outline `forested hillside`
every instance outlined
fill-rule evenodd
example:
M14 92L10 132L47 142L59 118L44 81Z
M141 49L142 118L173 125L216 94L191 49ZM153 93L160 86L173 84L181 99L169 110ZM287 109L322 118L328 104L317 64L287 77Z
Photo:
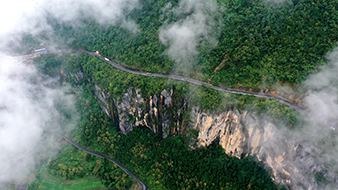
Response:
M212 50L202 40L198 46L199 55L195 59L196 63L190 72L181 72L175 69L176 64L167 54L168 46L163 45L159 38L159 31L163 25L177 22L180 18L172 14L164 14L163 9L167 4L172 3L173 7L178 6L178 1L142 1L142 9L134 10L128 18L136 20L140 30L135 33L129 31L119 26L103 26L91 20L85 20L80 28L50 18L50 22L53 26L59 38L64 40L65 48L84 49L94 51L99 50L101 54L124 66L137 70L152 72L170 73L175 72L181 75L189 75L216 85L231 87L247 87L247 89L271 88L275 82L300 84L310 72L316 72L316 68L323 64L324 54L334 46L337 40L337 12L334 6L336 1L321 2L305 1L277 3L256 0L244 3L246 1L218 1L220 9L216 14L222 18L220 23L214 27L215 33L218 37L218 46ZM115 97L121 95L129 86L142 87L144 98L158 92L163 89L167 89L168 85L162 79L150 80L128 74L127 81L123 81L125 76L120 73L113 75L107 69L108 65L102 67L92 66L86 67L87 71L95 75L96 82L102 84L104 88L108 88ZM218 109L223 98L221 94L212 90L200 89L199 99L204 99L203 107L210 110ZM255 108L266 110L272 107L283 107L274 102L258 101L250 97L235 96L239 101L241 110L248 105L256 104ZM273 109L272 117L279 118L283 117L282 121L291 120L293 124L296 119L292 118L285 119L285 115L291 116L294 114L284 114L288 108L280 108L285 111ZM189 91L186 87L182 92L183 96ZM123 84L110 82L120 80ZM327 13L330 17L323 16Z
M61 48L83 49L93 51L99 50L100 54L128 68L148 72L173 73L199 79L220 86L253 88L251 89L272 88L275 83L289 83L295 87L303 82L309 74L314 73L325 61L324 54L337 45L338 35L338 21L337 0L286 0L281 3L265 0L217 0L218 9L213 13L214 23L211 33L219 42L212 48L205 38L201 37L196 47L198 52L193 59L194 63L189 71L177 70L179 63L171 58L168 52L169 45L161 42L159 35L164 25L169 25L188 17L193 13L177 15L163 8L170 4L172 8L180 5L178 0L159 1L151 0L141 0L142 8L134 10L126 17L137 22L140 30L132 32L120 26L101 25L90 19L82 21L81 25L77 26L52 18L48 20L55 32ZM249 96L224 94L209 88L198 87L182 82L176 82L161 78L137 76L123 72L94 57L78 54L65 54L61 56L50 55L37 58L35 62L41 72L55 77L60 76L61 65L67 76L67 83L83 89L83 93L77 97L78 109L81 114L80 130L71 135L79 138L79 143L98 152L105 154L120 161L152 189L277 189L269 174L263 168L262 164L257 162L251 157L240 159L226 155L216 142L208 147L195 150L188 150L189 139L184 134L162 140L146 128L137 128L127 136L118 133L116 126L99 108L93 90L95 83L105 90L115 99L121 97L130 86L141 90L144 99L159 93L164 89L175 89L179 98L186 98L189 106L200 106L202 110L219 111L232 109L243 110L252 110L290 128L300 126L302 121L296 111L275 101ZM109 161L95 158L67 145L59 157L49 163L49 173L64 179L82 178L92 174L100 177L108 188L129 189L134 182ZM84 73L85 78L79 83L75 83L71 75L78 72ZM28 36L23 43L30 46L38 44L32 37ZM44 36L47 46L50 36Z
M323 62L323 55L334 47L338 39L338 13L336 9L337 1L333 0L322 1L302 0L285 1L281 3L275 3L263 0L252 0L248 1L236 0L218 0L219 12L214 13L222 21L214 27L215 35L219 35L218 46L214 49L210 50L202 40L198 46L199 53L195 60L197 64L191 73L180 73L184 74L196 75L196 72L202 72L201 78L206 81L214 74L211 83L217 85L225 85L230 87L241 86L252 88L258 88L265 84L274 84L279 81L299 84ZM176 63L169 58L166 53L167 46L163 45L159 39L159 31L164 23L169 24L183 18L178 18L173 14L163 14L163 8L170 2L173 6L177 5L178 1L159 1L145 0L141 1L142 9L133 11L128 18L135 20L139 26L139 32L133 33L117 26L103 26L89 20L84 21L84 28L80 29L51 19L56 32L63 40L73 48L79 48L94 51L99 50L101 54L108 57L121 64L137 70L166 73L172 72ZM224 65L214 73L214 71L225 58Z
M224 154L224 151L216 140L211 146L191 151L187 146L195 136L187 136L182 132L180 136L172 137L162 140L147 128L136 128L126 136L119 133L113 121L103 113L98 104L98 99L94 93L94 83L108 90L113 97L118 98L129 85L139 88L148 96L158 93L163 89L159 87L174 88L181 95L193 87L181 82L176 83L152 77L135 76L111 67L105 62L92 56L77 54L65 54L60 57L54 55L35 58L35 64L42 74L58 77L62 66L65 73L76 73L83 70L84 78L77 83L76 77L68 76L67 83L73 84L75 88L81 88L82 92L77 98L77 108L81 115L81 121L76 132L70 136L77 138L79 143L93 150L107 155L121 162L152 189L194 189L198 188L209 189L276 189L275 185L271 180L270 175L263 169L263 165L259 163L252 157L241 159ZM65 180L85 178L95 175L101 178L103 183L108 187L113 187L121 189L130 188L134 181L128 177L116 166L106 160L99 159L78 150L68 144L62 151L59 157L49 163L48 175L54 175ZM235 95L227 96L216 91L201 87L198 92L188 99L190 105L198 105L207 110L217 109L228 109L232 107L248 109L248 102L252 102L256 98ZM292 110L274 101L262 99L258 103L253 105L256 111L274 109L271 115L280 121L285 119L289 125L293 126L297 117L296 112L292 111L293 116L287 115ZM218 105L222 98L229 98L229 104ZM181 130L189 126L180 126ZM63 82L61 76L59 84ZM234 102L234 99L240 100ZM38 181L35 185L39 185Z
M181 137L170 137L164 140L159 139L153 132L146 128L137 128L128 135L119 134L111 119L105 115L97 104L97 100L90 91L91 86L82 84L83 93L77 99L77 107L81 115L81 122L78 129L73 136L80 136L79 143L91 149L116 159L120 162L141 179L151 189L231 189L277 189L269 175L263 168L262 164L255 162L253 157L241 159L224 154L223 150L216 142L209 147L196 150L188 150L187 145L183 143ZM93 175L100 177L107 188L129 189L135 182L114 164L107 160L96 158L79 150L71 145L66 145L59 157L49 163L48 169L48 173L67 180L83 178ZM37 187L32 185L32 188Z

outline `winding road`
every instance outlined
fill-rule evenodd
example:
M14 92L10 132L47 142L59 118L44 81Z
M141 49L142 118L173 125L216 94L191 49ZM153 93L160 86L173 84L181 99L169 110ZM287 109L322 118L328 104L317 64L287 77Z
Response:
M119 167L131 177L138 183L141 185L142 189L143 190L148 190L148 187L139 179L134 175L126 168L120 163L114 159L111 158L105 155L95 152L84 147L75 142L74 141L63 134L62 133L55 131L51 131L62 137L70 143L74 145L76 147L88 153L96 156L101 158L105 158L110 161L114 163L119 166Z
M108 63L114 67L132 74L147 76L161 77L168 78L176 80L188 82L199 86L203 86L211 88L215 90L225 92L237 94L249 95L253 95L253 96L265 98L272 99L276 100L289 106L300 112L306 111L305 110L305 108L297 104L296 104L289 100L280 96L275 95L256 92L244 91L228 88L224 87L214 86L205 82L186 77L174 75L161 74L157 73L151 73L151 75L149 75L149 73L129 69L122 66L94 52L83 50L65 49L67 50L63 50L60 52L77 52L89 54L95 56L104 61Z
M94 52L83 50L66 49L62 50L58 50L58 53L69 52L69 53L74 52L84 53L95 56L111 65L116 68L124 71L130 73L138 75L160 77L168 78L180 81L188 82L199 86L203 86L211 88L215 90L225 92L239 94L248 95L252 95L258 97L273 99L285 104L291 107L300 112L305 111L305 108L296 104L289 100L285 98L275 95L256 92L242 91L224 87L214 86L205 82L186 77L174 75L168 75L164 74L143 72L129 69L122 66ZM117 165L138 183L142 186L142 190L146 190L149 188L145 184L120 163L117 161L107 156L93 151L85 148L73 141L69 138L60 132L52 131L57 134L72 144L76 147L88 153L96 156L101 158L105 158ZM21 56L23 58L28 59L36 57L33 53L29 55ZM49 53L41 53L44 54L51 54Z

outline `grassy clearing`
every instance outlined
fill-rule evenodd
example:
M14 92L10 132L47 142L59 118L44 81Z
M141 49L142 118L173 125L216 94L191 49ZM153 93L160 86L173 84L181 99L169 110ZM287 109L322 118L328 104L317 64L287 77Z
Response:
M101 190L106 189L102 183L100 179L90 176L90 177L72 180L68 180L66 181L60 178L50 175L46 175L43 180L41 186L37 189L42 190Z

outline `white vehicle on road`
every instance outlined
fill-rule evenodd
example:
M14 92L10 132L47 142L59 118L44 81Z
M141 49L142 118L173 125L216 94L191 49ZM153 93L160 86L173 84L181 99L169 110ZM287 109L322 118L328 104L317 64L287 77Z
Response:
M103 58L107 61L109 61L109 59L107 58Z

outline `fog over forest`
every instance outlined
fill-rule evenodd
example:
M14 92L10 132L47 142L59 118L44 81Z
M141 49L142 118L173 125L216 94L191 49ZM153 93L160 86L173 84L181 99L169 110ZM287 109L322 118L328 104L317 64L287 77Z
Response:
M123 27L133 32L137 32L138 28L134 21L125 18L125 14L136 8L140 8L137 0L86 0L82 1L74 0L59 0L55 1L41 0L14 0L10 1L2 2L0 8L0 23L2 27L0 29L0 50L4 50L0 53L0 170L0 186L7 182L25 180L39 162L40 160L47 159L56 154L59 146L54 137L51 133L45 132L49 129L68 131L75 128L78 118L75 107L75 101L73 96L69 92L73 90L68 87L55 89L50 87L56 82L46 76L41 76L33 65L19 58L12 57L8 54L12 54L10 45L14 44L18 46L23 35L29 34L37 37L43 33L53 36L53 30L48 24L46 18L50 16L54 17L61 21L66 22L75 26L81 27L80 19L92 18L102 25L110 25L119 24ZM59 46L56 42L55 47Z
M46 131L51 129L71 131L75 128L79 118L76 112L74 96L70 92L75 91L71 87L57 88L52 87L55 81L47 76L41 76L35 67L20 58L9 56L14 54L11 50L11 45L19 46L23 35L39 36L43 33L50 35L52 40L54 31L47 21L48 15L63 22L76 26L81 30L81 19L91 18L102 25L118 25L135 34L140 30L137 22L126 17L130 12L136 9L142 9L142 4L137 0L57 0L53 1L45 0L12 0L1 3L0 10L0 70L0 190L2 184L16 180L24 180L34 169L40 160L47 159L55 155L59 147L54 136ZM338 102L337 98L338 90L338 49L336 48L326 54L327 64L310 76L301 86L306 89L304 101L307 106L307 110L303 116L306 122L305 127L298 131L285 131L282 126L277 129L281 136L289 136L294 143L309 141L317 148L322 151L322 155L316 157L319 163L330 165L333 172L338 170L335 159L337 156L335 143L337 142L336 133L338 129ZM218 47L218 39L222 25L220 16L222 11L219 7L216 0L181 0L176 8L169 4L163 7L163 14L173 14L180 18L174 23L164 22L158 33L159 42L167 46L166 53L176 64L176 70L183 70L188 71L195 65L198 54L198 45L204 43L211 49ZM278 152L288 151L279 147L277 142L266 142L271 150ZM307 168L302 166L297 162L294 166L299 166L299 170L307 176ZM266 0L267 3L283 3L289 0ZM53 46L57 48L60 44L55 40Z

